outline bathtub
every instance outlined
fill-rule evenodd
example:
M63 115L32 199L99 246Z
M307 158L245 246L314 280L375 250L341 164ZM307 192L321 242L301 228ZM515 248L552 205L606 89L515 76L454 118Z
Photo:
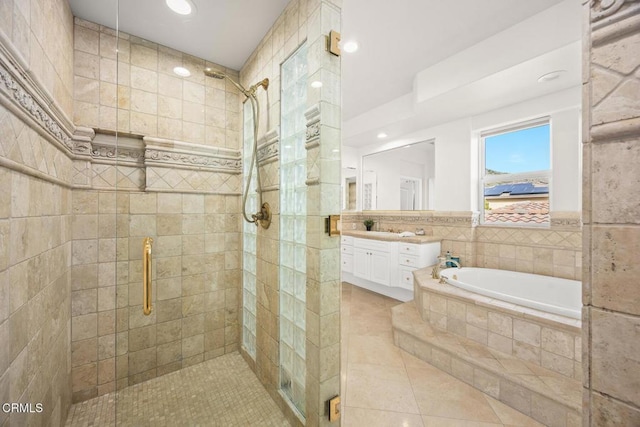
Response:
M478 294L550 313L581 320L582 301L581 282L573 280L502 270L482 268L464 267L460 268L449 268L441 271L441 275L449 284Z

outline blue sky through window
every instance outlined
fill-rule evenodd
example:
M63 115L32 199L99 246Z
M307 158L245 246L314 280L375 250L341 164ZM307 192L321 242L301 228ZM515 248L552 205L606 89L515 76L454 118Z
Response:
M486 168L497 172L508 173L518 173L550 169L550 124L533 127L488 137L485 138L485 162Z

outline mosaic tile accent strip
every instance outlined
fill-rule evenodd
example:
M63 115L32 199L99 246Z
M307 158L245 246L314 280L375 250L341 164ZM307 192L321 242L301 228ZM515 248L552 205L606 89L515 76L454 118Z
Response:
M140 426L144 425L167 426L191 426L195 425L218 426L286 426L290 425L275 403L238 353L231 353L185 369L71 406L66 424L67 427L91 426Z

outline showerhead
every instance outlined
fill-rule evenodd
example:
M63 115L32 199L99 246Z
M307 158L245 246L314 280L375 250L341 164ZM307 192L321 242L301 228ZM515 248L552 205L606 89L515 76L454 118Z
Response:
M222 72L218 71L217 71L210 68L205 68L204 73L207 76L219 79L223 79L228 76Z
M218 79L227 79L247 97L255 97L255 93L258 87L262 86L264 90L267 90L269 83L268 77L247 89L223 72L215 70L208 67L204 69L204 74L209 77L212 77Z

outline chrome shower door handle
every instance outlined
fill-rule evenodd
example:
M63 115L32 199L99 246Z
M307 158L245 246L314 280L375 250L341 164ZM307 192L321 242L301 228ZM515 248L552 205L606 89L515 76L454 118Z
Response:
M143 239L143 311L144 315L149 315L152 310L152 291L151 287L152 279L152 246L153 240L150 236Z

